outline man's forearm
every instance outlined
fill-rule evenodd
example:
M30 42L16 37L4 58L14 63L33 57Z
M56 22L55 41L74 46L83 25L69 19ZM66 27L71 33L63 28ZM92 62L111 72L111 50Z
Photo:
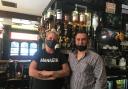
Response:
M29 76L30 76L37 79L42 79L42 77L40 73L42 71L34 70L30 70L29 72Z
M66 77L64 76L69 76L70 72L68 71L60 70L58 71L53 71L54 73L53 72L53 77L57 78Z

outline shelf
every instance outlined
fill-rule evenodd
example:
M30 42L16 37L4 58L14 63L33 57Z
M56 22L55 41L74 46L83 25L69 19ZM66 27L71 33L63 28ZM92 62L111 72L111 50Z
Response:
M107 76L107 79L108 81L115 80L128 79L128 77L126 76Z
M119 76L128 75L127 72L128 74L128 70L126 69L127 70L122 70L118 68L113 68L109 69L111 68L106 68L107 76Z

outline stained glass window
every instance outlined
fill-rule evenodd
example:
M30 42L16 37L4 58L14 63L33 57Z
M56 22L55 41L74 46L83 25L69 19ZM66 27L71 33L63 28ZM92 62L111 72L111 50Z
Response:
M29 47L27 42L22 42L21 44L20 51L20 55L28 55L28 47Z
M19 55L19 43L14 41L15 42L11 42L11 48L10 55Z
M34 54L37 50L37 44L35 43L30 43L30 54L31 56L34 55Z

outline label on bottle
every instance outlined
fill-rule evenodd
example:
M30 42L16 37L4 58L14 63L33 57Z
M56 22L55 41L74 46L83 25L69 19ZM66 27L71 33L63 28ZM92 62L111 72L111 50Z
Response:
M80 22L84 22L85 20L85 16L86 15L82 14L80 16Z
M57 12L57 19L62 19L62 13L61 12Z
M66 14L64 17L65 22L66 21L70 20L69 19L69 18Z
M76 21L78 21L78 13L74 11L73 13L73 17L72 18L73 22Z
M51 14L51 12L48 12L47 14L47 18L50 18Z

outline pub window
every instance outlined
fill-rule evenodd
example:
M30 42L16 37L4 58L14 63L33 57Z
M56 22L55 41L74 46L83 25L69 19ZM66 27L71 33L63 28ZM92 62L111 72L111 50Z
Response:
M28 54L28 48L29 50L28 45L28 43L26 42L22 42L21 44L20 51L20 55L27 56Z
M34 55L34 54L37 50L37 44L35 43L30 43L30 54L31 56Z
M33 56L37 50L38 46L37 42L38 40L38 35L36 34L25 33L11 32L11 36L10 37L11 42L10 45L11 43L10 52L10 56Z
M19 55L19 43L14 41L15 42L11 42L11 50L10 54L11 56L14 55Z

